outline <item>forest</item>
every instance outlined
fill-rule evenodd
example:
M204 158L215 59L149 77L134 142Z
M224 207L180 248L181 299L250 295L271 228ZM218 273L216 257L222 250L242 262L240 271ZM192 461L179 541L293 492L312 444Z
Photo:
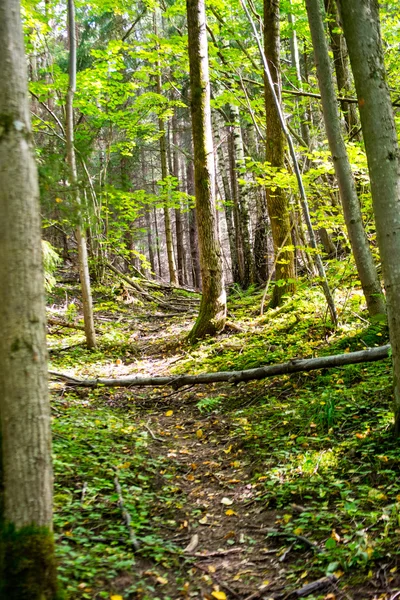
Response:
M13 600L387 600L400 599L400 27L398 0L79 0L0 0L0 600Z

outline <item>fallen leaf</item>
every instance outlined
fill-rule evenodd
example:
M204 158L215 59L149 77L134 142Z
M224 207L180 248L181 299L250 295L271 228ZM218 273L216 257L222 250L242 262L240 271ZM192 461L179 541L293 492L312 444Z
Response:
M227 600L227 597L225 593L221 591L213 591L211 595L218 600Z
M164 585L168 583L168 580L166 578L159 576L156 579L157 583L161 584L159 585Z
M229 509L224 513L228 516L234 516L232 515L238 516L236 512L233 510L231 509Z
M165 414L165 416L169 417L173 415L173 410L168 410Z
M221 499L221 504L228 506L232 505L233 504L233 500L230 499L226 497L225 497Z
M202 429L198 429L196 432L196 436L199 440L200 439L203 437L203 433Z
M111 595L110 600L123 600L123 597L120 595Z

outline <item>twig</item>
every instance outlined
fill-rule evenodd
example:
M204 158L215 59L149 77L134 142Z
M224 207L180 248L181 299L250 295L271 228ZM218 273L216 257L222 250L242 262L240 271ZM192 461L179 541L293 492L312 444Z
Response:
M120 508L122 513L123 519L127 527L129 534L129 538L132 545L135 550L139 549L140 545L137 539L134 531L131 525L132 518L130 514L124 506L122 491L121 485L120 485L116 469L114 469L115 474L114 481L115 488L118 495L118 504Z
M224 556L233 553L241 552L243 548L233 548L225 550L211 552L206 554L200 553L195 553L191 555L197 558L206 559L214 557Z
M272 528L260 528L260 531L263 532L270 533L279 537L283 537L295 539L301 542L309 547L319 554L321 551L316 544L304 536L298 535L291 532L285 532Z
M151 429L148 425L149 424L144 424L145 429L148 431L153 439L158 442L163 443L165 440L162 439L155 436L155 435Z

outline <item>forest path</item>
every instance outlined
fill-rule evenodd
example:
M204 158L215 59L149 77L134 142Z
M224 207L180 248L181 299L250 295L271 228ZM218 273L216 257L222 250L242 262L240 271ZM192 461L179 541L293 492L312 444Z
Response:
M290 535L289 522L304 511L319 518L315 505L307 509L289 500L286 509L275 510L266 484L280 485L277 477L268 471L268 445L275 442L290 450L293 436L284 432L293 420L290 404L301 386L300 379L291 383L276 379L237 385L217 384L172 390L168 388L123 389L102 387L92 390L55 384L53 390L54 431L57 456L65 452L65 462L56 465L56 501L56 533L63 549L62 565L69 578L73 577L70 597L74 599L151 600L251 600L287 600L298 597L333 600L390 600L396 582L391 574L392 563L378 566L373 585L365 584L366 573L361 576L360 583L347 585L344 576L339 589L332 581L312 594L300 589L320 578L326 564L325 543L330 534L307 527L304 533L293 526L295 535ZM185 337L193 321L193 315L164 316L158 312L147 314L106 301L98 309L96 321L100 330L100 348L92 353L82 346L82 332L51 326L49 340L53 365L57 370L81 377L118 377L126 375L166 375L184 371L189 360L191 367L203 369L202 348L194 350L185 344ZM205 344L204 357L216 356L214 370L221 370L223 348L239 355L248 351L248 338L223 333L212 346ZM125 506L132 517L132 526L142 544L139 552L133 552L127 543L127 531L113 487L113 472L118 474ZM268 407L269 399L275 398L271 405L270 431L255 428L258 412ZM81 500L73 504L73 517L66 499L76 494ZM313 444L314 428L301 435ZM84 557L86 562L82 574L76 566ZM301 481L296 467L292 474L294 481ZM289 328L299 321L289 318ZM264 339L259 337L263 354ZM311 467L317 472L320 462Z

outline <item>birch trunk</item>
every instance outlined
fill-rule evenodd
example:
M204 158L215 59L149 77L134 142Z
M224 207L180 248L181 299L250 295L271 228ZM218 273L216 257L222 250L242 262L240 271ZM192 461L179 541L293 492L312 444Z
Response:
M374 211L386 294L389 329L392 348L394 379L394 406L396 435L400 434L400 236L400 153L391 100L386 77L379 19L379 8L377 0L341 0L338 4L340 11L357 93L362 128L368 162Z
M198 317L188 339L192 341L220 332L224 327L226 318L226 293L224 287L223 265L220 244L217 233L217 220L215 200L215 180L211 123L209 70L208 63L208 51L204 0L187 0L191 102L192 126L194 150L195 184L201 271L203 291Z
M73 104L76 87L76 40L75 17L75 8L73 0L68 0L68 26L69 48L69 82L66 100L66 138L67 160L69 169L71 193L74 206L79 212L79 223L75 232L77 243L79 272L81 285L86 343L89 348L94 348L96 345L96 337L94 323L91 290L86 240L85 235L84 228L81 222L82 218L82 210L78 188L78 181L74 143L74 127Z
M324 29L322 12L319 0L306 0L306 4L313 45L322 104L326 132L332 156L341 199L347 229L355 261L368 308L369 315L372 317L386 312L385 304L380 283L365 231L354 179L342 134L336 94L333 83L331 66Z
M27 78L19 3L14 0L3 0L0 4L0 70L2 75L0 83L0 306L0 598L13 600L54 600L57 595L56 574L52 530L52 485L50 411L47 380L47 357L45 333L45 305L39 209L39 193L36 167L34 159L27 93Z

